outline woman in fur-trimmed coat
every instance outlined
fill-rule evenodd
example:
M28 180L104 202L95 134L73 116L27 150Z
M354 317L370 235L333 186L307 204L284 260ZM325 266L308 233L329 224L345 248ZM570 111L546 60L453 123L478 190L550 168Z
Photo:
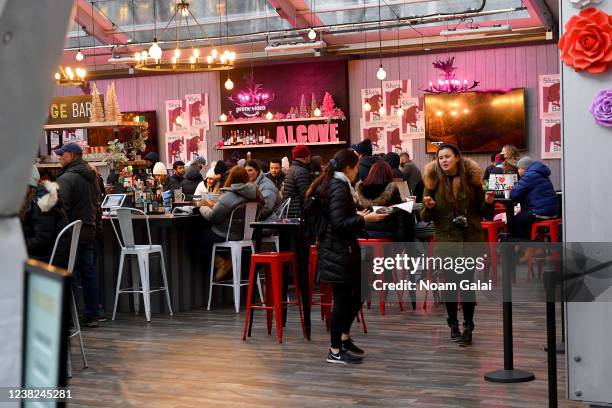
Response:
M425 187L421 216L424 221L433 221L436 241L436 256L459 258L484 256L486 248L471 243L483 242L483 235L481 221L483 217L493 215L493 195L484 193L481 183L482 171L476 162L463 157L456 145L442 144L438 149L436 160L426 165L422 174ZM471 344L474 325L473 319L475 306L475 291L461 290L461 296L464 319L464 334L460 333L457 317L457 306L458 294L456 290L444 292L448 316L447 322L451 330L451 340L458 341L463 347ZM461 279L473 281L475 269L466 269L444 270L445 281L458 283Z

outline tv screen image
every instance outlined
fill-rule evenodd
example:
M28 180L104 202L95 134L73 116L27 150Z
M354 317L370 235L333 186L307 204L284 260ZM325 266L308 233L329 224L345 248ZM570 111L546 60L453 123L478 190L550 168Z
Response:
M426 94L424 103L425 107L425 126L426 148L427 153L436 153L438 145L444 143L452 143L457 145L463 153L490 153L500 151L503 146L507 144L513 145L520 149L526 149L525 108L525 92L524 88L508 90L438 94Z

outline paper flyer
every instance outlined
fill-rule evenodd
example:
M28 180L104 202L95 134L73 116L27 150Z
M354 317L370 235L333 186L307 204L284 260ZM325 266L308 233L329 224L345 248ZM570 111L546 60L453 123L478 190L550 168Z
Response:
M560 78L560 74L554 74L550 75L539 75L539 105L540 119L555 119L560 118L561 112Z
M185 129L188 125L188 123L185 112L183 111L182 104L182 100L165 100L166 120L166 132L172 132L181 130ZM177 121L178 116L182 117Z
M201 156L206 158L206 130L203 128L197 128L193 127L189 129L188 136L186 142L186 158L188 161L192 161L196 158Z
M385 122L385 131L387 139L388 147L387 151L401 152L402 147L401 130L401 118L397 116L389 116Z
M373 154L384 153L388 153L387 136L387 132L385 132L385 122L371 123L365 122L362 118L361 125L361 140L369 139L372 142Z
M400 104L404 112L402 119L402 134L411 136L411 138L424 138L425 134L424 123L424 112L419 107L419 98L402 97L400 100Z
M206 130L210 130L209 121L208 94L204 93L200 93L198 94L191 94L185 95L183 102L183 107L186 113L187 122L189 127L193 127L202 128Z
M381 88L372 88L368 89L361 89L362 120L367 123L378 122L384 121L385 117L379 114L379 110L381 106L382 100ZM370 111L364 111L363 106L367 101L371 107Z
M387 108L387 115L395 115L397 110L400 105L400 100L403 98L407 98L411 97L411 80L395 80L391 81L383 81L384 101L385 105Z
M180 160L186 162L186 154L185 141L189 134L185 131L177 131L175 132L166 132L165 136L166 140L167 150L167 158L166 163L169 167L176 161Z

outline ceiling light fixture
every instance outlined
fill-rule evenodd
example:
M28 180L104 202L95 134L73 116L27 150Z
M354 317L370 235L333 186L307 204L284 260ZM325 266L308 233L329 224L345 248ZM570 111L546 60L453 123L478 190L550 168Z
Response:
M381 1L379 0L378 4L379 20L379 28L378 32L379 36L379 64L380 62L379 68L376 74L377 80L378 78L381 82L382 81L386 78L386 72L383 67L382 60L382 49L381 28Z
M135 59L136 63L135 68L142 71L165 72L195 72L229 70L233 69L236 56L235 52L224 50L220 55L214 47L205 60L201 60L199 50L193 46L193 38L191 34L190 26L188 17L191 16L197 26L205 33L203 28L199 23L189 8L189 2L186 0L179 0L174 13L167 24L166 28L170 26L173 21L178 22L176 26L175 33L176 40L173 55L169 60L164 61L163 56L163 51L159 46L157 33L147 54L146 51L141 52L139 57L135 53ZM186 28L189 35L189 44L191 48L191 54L185 58L181 58L182 53L180 47L179 33ZM157 3L155 0L154 5L154 11L155 33L156 31L156 15ZM221 14L220 16L220 33L221 31ZM160 39L163 35L165 30L160 35ZM227 18L227 7L226 10L226 20Z
M366 90L368 89L367 83L368 85L367 66L368 68L367 60L365 60L363 66L364 64L364 82ZM363 105L363 109L366 113L371 111L371 106L369 102L369 98L365 98L367 99ZM367 32L368 31L364 30L364 54L367 55ZM363 12L365 16L366 10L366 0L363 0L363 7L364 5Z
M54 76L57 86L83 86L86 82L86 77L87 73L85 69L78 67L73 69L72 67L68 66L65 67L59 66L57 71Z
M483 27L476 26L459 29L450 29L444 30L440 32L440 36L444 36L446 37L450 36L467 35L480 34L493 33L512 32L512 26L508 24L498 25Z

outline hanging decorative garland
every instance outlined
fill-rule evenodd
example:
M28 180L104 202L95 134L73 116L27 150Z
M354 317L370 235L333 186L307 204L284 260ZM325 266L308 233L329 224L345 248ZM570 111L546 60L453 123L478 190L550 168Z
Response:
M590 73L601 73L612 66L612 17L604 12L596 8L589 8L581 11L578 16L572 16L565 25L565 32L559 41L558 47L561 51L561 58L564 63L578 71L586 71Z
M603 90L598 93L593 101L590 111L595 119L596 123L602 126L612 128L612 89L606 89L608 90Z

